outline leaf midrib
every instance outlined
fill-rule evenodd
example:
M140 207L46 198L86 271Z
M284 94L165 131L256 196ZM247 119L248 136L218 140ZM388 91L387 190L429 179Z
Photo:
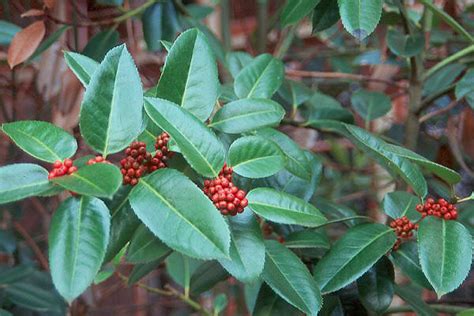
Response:
M324 219L324 223L325 222L327 221L325 217L315 214L302 212L296 211L278 206L273 205L260 202L250 202L249 204L255 204L260 206L264 206L286 211L289 213L292 213L300 215L308 215L310 216L319 218Z
M108 193L92 182L77 173L74 173L68 176L79 179L88 184L99 191L99 193L103 194L107 194ZM62 178L60 177L57 179L60 181L55 181L53 178L53 182L55 182L59 184L60 185L62 185L60 179Z
M237 120L247 117L254 116L256 116L269 113L274 113L278 114L278 109L272 109L270 110L265 110L259 111L249 112L245 114L237 115L229 117L229 118L213 122L208 125L210 127L214 127L230 121Z
M270 59L263 69L249 92L246 97L246 98L250 98L264 75L270 65L273 61L272 57L270 57Z
M53 156L55 160L62 160L60 156L55 153L51 148L44 143L42 142L32 134L28 134L24 132L20 129L16 129L16 133L17 132L21 134L25 137L30 138L43 147ZM41 158L34 154L30 153L30 154L36 158L43 160L43 158ZM5 130L4 127L3 130Z
M241 163L235 164L231 167L236 168L243 166L247 164L250 164L256 161L261 160L266 160L276 158L280 158L281 156L276 154L274 155L263 156L246 160L242 161Z
M83 202L84 198L82 196L79 201L79 213L77 217L77 221L76 236L74 243L74 249L73 258L72 263L73 261L69 287L69 294L71 294L73 288L76 271L76 263L78 255L79 249L80 237L83 208Z

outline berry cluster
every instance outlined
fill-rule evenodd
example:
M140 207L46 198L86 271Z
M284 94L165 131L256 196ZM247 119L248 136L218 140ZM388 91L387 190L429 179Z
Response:
M159 153L161 153L158 158L162 160L165 164L167 160L173 156L174 152L169 151L168 144L170 137L168 133L164 132L157 136L155 144L155 148L157 152L155 156Z
M441 198L436 202L433 198L428 198L424 204L420 204L416 206L416 210L421 213L423 218L429 215L445 219L446 220L456 220L458 215L456 207L452 204L446 201L445 199Z
M204 193L212 200L214 204L220 211L222 215L229 215L233 216L243 212L244 208L248 205L248 201L245 197L247 193L235 186L232 182L232 168L228 167L225 164L217 179L210 180L204 180Z
M413 230L417 230L418 229L418 225L411 222L410 221L406 216L393 220L390 224L390 228L391 227L394 229L397 236L396 244L392 247L395 252L400 246L402 242L402 239L408 239L412 237L413 237Z
M110 163L108 160L104 159L104 157L100 155L97 156L88 160L87 165L92 165L98 163L107 163L111 164Z
M69 175L77 171L77 167L73 165L73 161L70 159L65 159L64 162L63 162L59 160L55 161L53 165L53 170L49 171L48 179L52 179L58 177L64 176L65 175Z
M123 184L129 184L133 186L137 184L139 179L147 170L147 166L148 162L152 160L151 154L146 152L146 144L143 142L132 142L130 146L125 150L126 157L120 161L121 167L121 172L123 176Z

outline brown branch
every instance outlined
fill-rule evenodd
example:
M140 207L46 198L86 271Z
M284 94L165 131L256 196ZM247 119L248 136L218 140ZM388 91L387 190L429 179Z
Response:
M422 123L429 120L434 117L442 114L449 111L453 108L459 104L459 100L452 100L447 106L428 113L419 118L419 123Z
M23 238L28 245L33 251L34 252L36 257L40 263L43 269L48 270L49 270L49 267L48 262L41 250L33 239L26 230L20 223L14 221L13 225L15 229Z

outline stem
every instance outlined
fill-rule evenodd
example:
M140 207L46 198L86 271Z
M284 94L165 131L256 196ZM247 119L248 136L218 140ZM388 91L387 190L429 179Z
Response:
M283 59L291 45L295 36L296 30L296 25L292 26L290 26L287 30L287 32L280 44L277 48L274 54L275 57L279 59Z
M453 108L460 103L460 100L452 100L447 106L434 111L426 114L423 116L419 118L419 123L422 123L434 117L447 112Z
M439 312L454 314L461 312L467 309L467 308L456 306L448 305L434 304L430 304L430 307ZM389 308L384 314L392 314L397 313L412 312L414 311L413 307L408 305L403 305L405 306L398 306Z
M260 53L264 53L266 50L267 39L267 35L268 13L267 8L268 0L258 0L257 3L257 28L258 26L257 33L257 51Z
M457 84L451 84L451 85L441 90L436 93L429 96L422 100L421 104L417 112L417 114L418 114L427 107L431 105L432 102L455 89L456 85Z
M221 15L221 34L225 50L230 52L231 48L231 44L230 25L231 14L230 13L230 0L222 0L220 1Z
M34 240L29 234L25 228L19 223L14 221L13 226L17 232L21 235L30 248L32 249L35 254L36 257L40 263L43 269L47 271L49 270L49 267L48 262L43 253Z
M471 45L452 55L443 60L427 71L424 77L424 80L432 75L437 71L447 65L471 53L474 53L474 44Z

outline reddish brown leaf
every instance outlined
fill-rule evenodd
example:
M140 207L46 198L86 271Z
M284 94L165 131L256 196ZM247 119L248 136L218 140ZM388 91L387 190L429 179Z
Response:
M38 21L33 23L15 35L8 50L8 54L7 58L9 66L12 68L28 59L34 52L41 42L45 34L45 25L43 21Z
M41 16L44 15L44 11L43 10L35 9L31 9L21 14L21 16L22 18L27 17Z
M56 1L54 0L43 0L44 3L47 8L51 10L54 8L55 4Z

